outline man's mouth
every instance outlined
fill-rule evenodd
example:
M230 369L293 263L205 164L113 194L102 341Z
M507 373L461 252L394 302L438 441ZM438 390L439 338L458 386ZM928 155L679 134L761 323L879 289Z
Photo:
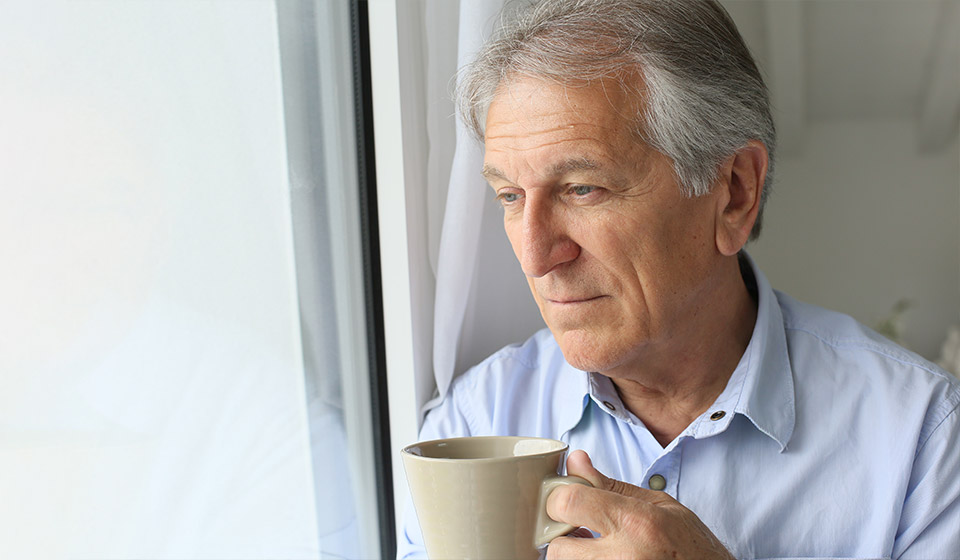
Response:
M563 305L572 304L586 303L601 299L606 296L575 296L573 297L567 296L555 298L544 298L550 303Z

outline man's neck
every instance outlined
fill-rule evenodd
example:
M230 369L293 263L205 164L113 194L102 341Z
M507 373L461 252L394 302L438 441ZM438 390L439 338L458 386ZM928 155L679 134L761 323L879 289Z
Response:
M642 356L631 364L603 374L611 377L625 406L641 420L663 447L672 441L695 419L707 410L724 389L750 340L757 315L757 306L742 277L738 263L732 263L736 268L726 267L725 282L720 283L711 300L713 304L700 309L682 334L644 349Z

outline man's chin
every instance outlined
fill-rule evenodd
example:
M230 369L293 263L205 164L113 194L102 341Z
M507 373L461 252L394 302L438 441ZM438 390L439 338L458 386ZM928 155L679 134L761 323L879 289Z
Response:
M566 361L575 368L584 371L601 373L615 368L623 361L622 349L610 344L614 337L607 334L584 330L572 330L559 333L553 330L554 336L558 343Z

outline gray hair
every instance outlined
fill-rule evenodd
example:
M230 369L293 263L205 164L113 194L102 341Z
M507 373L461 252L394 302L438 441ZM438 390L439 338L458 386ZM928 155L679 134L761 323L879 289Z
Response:
M626 88L628 76L640 76L643 89L636 91L644 102L636 118L636 131L642 141L671 159L682 191L690 197L709 193L722 163L752 139L764 143L770 159L758 216L750 238L759 236L763 207L772 182L776 137L766 86L749 51L727 12L714 0L543 0L528 8L511 21L503 24L497 34L481 48L474 61L460 72L456 96L461 117L476 136L482 140L486 111L502 83L511 78L525 76L547 79L571 86L614 77Z

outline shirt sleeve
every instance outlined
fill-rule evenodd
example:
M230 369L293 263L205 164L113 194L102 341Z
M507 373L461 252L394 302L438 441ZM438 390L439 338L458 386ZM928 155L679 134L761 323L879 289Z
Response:
M419 434L419 441L425 441L450 437L461 437L473 435L477 432L471 427L470 411L465 409L456 397L457 393L452 386L450 392L439 405L428 413ZM426 559L427 557L418 521L411 497L408 492L404 510L402 529L398 539L397 559Z
M957 405L960 395L954 392L953 408L934 430L918 451L903 508L893 552L893 558L902 559L960 558L960 409Z

